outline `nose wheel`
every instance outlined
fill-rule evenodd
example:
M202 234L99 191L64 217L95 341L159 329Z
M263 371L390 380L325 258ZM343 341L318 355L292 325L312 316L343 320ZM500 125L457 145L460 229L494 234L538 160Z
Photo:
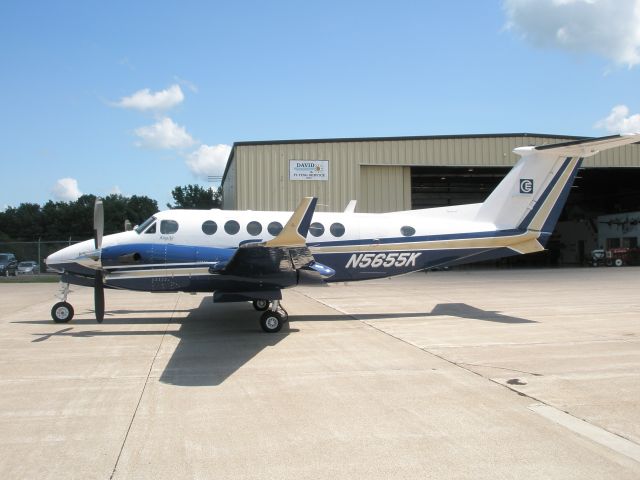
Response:
M51 315L55 323L67 323L73 318L74 314L74 310L71 304L65 301L59 302L54 305L51 310Z
M74 314L74 310L71 304L67 302L67 297L70 291L69 284L61 281L59 285L59 291L57 295L60 301L53 306L51 310L51 317L55 323L66 323L72 320Z

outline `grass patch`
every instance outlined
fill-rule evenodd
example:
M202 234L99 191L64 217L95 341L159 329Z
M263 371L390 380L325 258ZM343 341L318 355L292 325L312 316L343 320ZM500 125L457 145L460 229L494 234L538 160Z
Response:
M0 277L0 284L7 283L57 283L59 280L59 274L38 274L36 275L24 275L5 277Z

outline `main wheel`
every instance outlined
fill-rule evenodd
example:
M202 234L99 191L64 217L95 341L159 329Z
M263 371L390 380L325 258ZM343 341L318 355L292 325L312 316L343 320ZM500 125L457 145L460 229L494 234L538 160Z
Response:
M257 299L252 301L252 303L255 310L260 311L264 311L268 309L271 303L267 300L261 299Z
M616 267L620 267L623 266L623 260L619 258L618 258L614 260L614 264Z
M64 302L58 302L53 306L51 311L51 315L55 323L67 323L72 319L74 315L74 310L70 303Z
M279 312L274 312L269 310L264 313L261 317L260 324L264 332L269 333L275 333L279 331L282 327L284 320L282 316Z

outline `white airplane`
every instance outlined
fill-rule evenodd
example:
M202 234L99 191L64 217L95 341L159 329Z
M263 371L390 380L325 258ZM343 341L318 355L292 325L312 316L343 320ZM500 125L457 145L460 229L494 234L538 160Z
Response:
M209 210L170 210L159 212L131 231L103 236L102 201L96 201L93 239L67 247L49 256L45 264L61 273L61 301L53 306L51 313L55 322L69 322L74 315L73 307L67 301L70 284L94 287L96 319L101 322L104 316L104 287L154 292L212 292L214 302L252 301L256 310L264 311L260 323L265 332L278 332L289 317L280 304L282 289L303 285L363 280L394 276L418 270L455 265L541 251L551 235L583 159L604 150L640 141L640 134L628 134L540 146L518 147L513 152L522 157L483 203L377 214L355 213L353 201L342 213L314 212L317 198L305 197L294 212Z

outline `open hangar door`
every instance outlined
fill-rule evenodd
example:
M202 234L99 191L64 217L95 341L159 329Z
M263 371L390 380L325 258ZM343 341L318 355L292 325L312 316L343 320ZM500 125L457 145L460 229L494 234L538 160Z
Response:
M547 251L529 255L516 256L493 262L485 262L478 265L491 266L549 266L586 264L590 259L591 250L601 247L598 243L598 216L617 213L640 211L640 168L582 168L578 175L553 235L547 245ZM420 167L410 168L411 192L411 209L418 209L483 202L509 171L509 167Z

